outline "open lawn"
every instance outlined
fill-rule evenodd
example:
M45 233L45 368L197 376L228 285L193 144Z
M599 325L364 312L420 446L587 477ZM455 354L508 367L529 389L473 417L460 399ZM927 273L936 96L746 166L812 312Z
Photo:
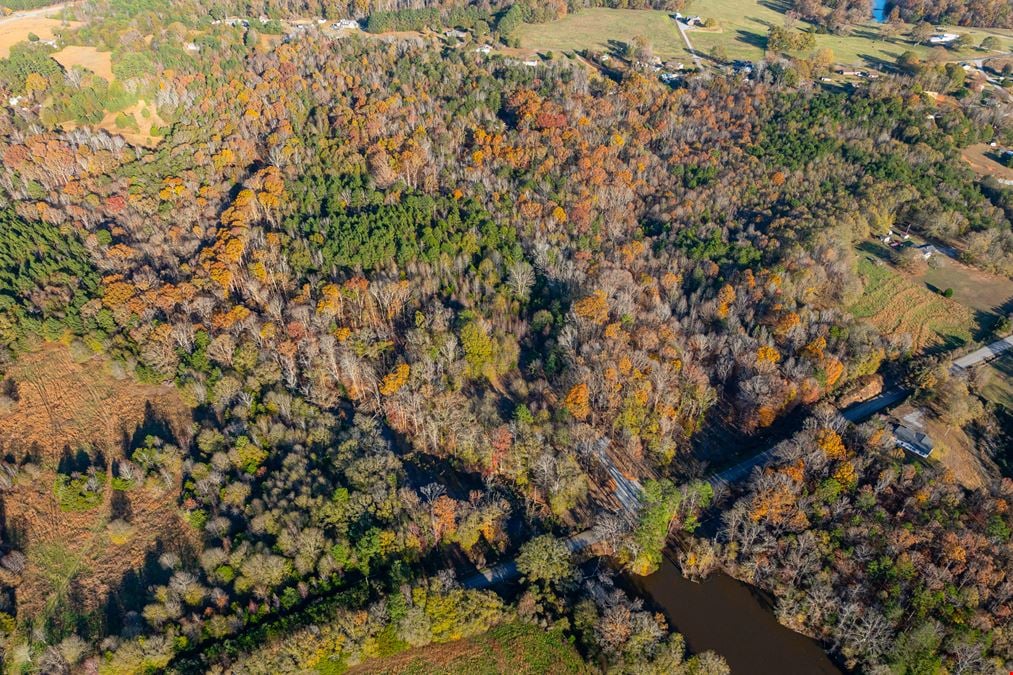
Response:
M439 673L443 675L532 675L544 673L586 673L597 672L587 667L576 650L559 631L546 631L536 626L517 623L497 627L478 637L406 651L398 655L368 661L348 671L349 675L382 674L399 675Z
M728 59L760 60L763 56L767 33L771 26L783 26L788 3L775 0L692 0L683 13L716 19L719 25L716 29L692 29L689 34L695 48L706 54L717 45L723 48ZM884 62L893 64L898 56L909 49L925 57L932 51L932 47L912 44L904 38L897 37L893 43L880 38L880 24L870 20L867 24L854 27L849 36L816 35L816 49L831 48L838 63L875 67ZM974 29L955 27L945 31L960 34L971 33L976 45L988 35L996 35L1007 50L1013 48L1013 31L997 29ZM973 50L960 52L948 50L948 60L981 58L987 54ZM909 27L901 26L900 34L905 34ZM808 25L801 21L799 27Z
M1007 313L1013 300L1013 281L968 266L943 256L937 256L932 262L926 272L913 278L924 283L928 290L939 292L951 287L954 293L952 299L973 310L992 315L993 320Z
M1013 412L1013 353L1009 352L987 364L980 366L983 373L983 383L980 390L982 397L1004 408L1009 411Z
M522 48L538 51L567 51L588 49L606 52L614 50L618 43L627 43L637 36L647 37L655 53L663 58L690 59L676 25L669 12L650 10L628 10L593 8L570 14L558 21L540 24L525 24L516 31L515 35L519 40Z
M959 427L945 424L927 411L909 403L905 403L892 411L892 415L898 421L923 431L931 437L935 444L929 461L938 463L947 470L953 480L970 489L977 489L983 487L989 479L988 460L983 461L970 437Z
M160 545L169 548L183 547L193 532L181 519L176 503L179 475L177 471L174 485L153 480L113 490L112 462L124 455L124 446L139 431L144 435L152 425L165 424L177 435L189 434L190 413L171 386L143 385L120 373L105 358L82 355L76 359L64 345L51 344L22 356L4 372L4 390L8 396L0 417L0 445L5 456L21 467L13 488L1 496L8 540L27 554L29 564L17 580L17 619L46 618L64 622L101 611L107 600L122 584L126 576L143 567L147 553ZM58 467L80 460L73 455L80 449L96 462L100 453L105 462L102 498L94 503L69 506L68 500L58 498ZM106 525L115 518L126 519L131 530L114 534Z
M583 49L608 50L639 35L646 37L657 55L666 58L689 59L688 54L671 13L651 10L628 10L595 8L582 10L555 22L523 25L516 33L522 48L538 51L566 51ZM768 29L772 26L784 26L787 4L776 0L692 0L683 13L718 20L715 28L694 28L687 31L695 49L705 56L717 47L726 59L761 60L764 55ZM888 42L880 37L881 24L871 21L854 28L849 36L816 35L816 49L829 48L834 52L836 62L869 67L892 65L903 52L910 50L926 58L935 48L925 45L915 45L899 35ZM1013 30L948 27L946 31L959 34L970 33L976 45L989 35L998 37L1005 51L1013 50ZM979 59L993 54L970 49L965 51L945 50L947 60ZM900 33L905 35L910 27L900 26Z
M953 290L952 300L973 311L975 322L975 338L982 338L998 319L1013 310L1013 281L1007 278L988 273L960 262L944 254L936 254L921 271L915 275L892 266L892 250L877 241L868 241L859 245L859 254L884 263L895 273L922 287L935 296L949 288ZM914 244L925 243L920 238L912 238Z
M857 269L865 285L863 294L849 309L854 316L867 319L882 333L889 335L911 334L915 351L922 351L934 347L953 348L972 341L972 332L977 329L977 321L973 311L957 302L930 291L900 273L884 262L869 254L861 254Z

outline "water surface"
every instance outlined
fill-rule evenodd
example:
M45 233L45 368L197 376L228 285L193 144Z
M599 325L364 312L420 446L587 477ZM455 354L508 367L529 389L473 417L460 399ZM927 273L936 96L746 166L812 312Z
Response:
M632 583L664 611L672 628L682 633L691 653L713 650L726 659L733 673L752 675L841 675L842 671L834 664L816 642L779 624L770 605L751 587L723 574L715 574L699 584L685 579L674 564L666 558L662 568L652 576L632 578Z
M884 22L887 20L888 16L887 8L888 0L873 0L872 13L873 19L878 22Z

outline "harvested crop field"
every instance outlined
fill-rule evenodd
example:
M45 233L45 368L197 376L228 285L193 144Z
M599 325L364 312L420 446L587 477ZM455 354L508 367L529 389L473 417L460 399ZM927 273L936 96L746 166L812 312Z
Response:
M934 347L952 348L970 342L977 323L971 309L924 288L892 269L887 263L864 254L859 260L858 268L865 285L863 294L849 309L854 316L867 319L880 332L891 335L910 334L915 352Z
M171 386L140 384L116 371L111 361L98 357L75 360L69 348L57 343L23 355L4 372L5 407L0 415L0 444L7 459L20 467L12 489L2 494L2 509L8 541L27 554L27 568L13 583L17 585L18 619L37 618L64 624L90 615L102 616L104 603L117 601L118 591L156 547L183 548L192 535L176 509L179 475L178 467L168 484L152 478L124 489L113 489L112 462L123 456L126 444L154 429L168 430L182 444L189 431L190 413ZM71 457L80 458L79 450L96 461L100 454L107 468L99 477L104 486L100 501L70 509L60 496L58 468ZM130 529L116 532L106 526L115 518L127 522Z
M79 66L94 73L111 83L114 78L111 59L111 52L100 52L95 47L77 46L68 46L55 53L51 56L67 70L75 66Z

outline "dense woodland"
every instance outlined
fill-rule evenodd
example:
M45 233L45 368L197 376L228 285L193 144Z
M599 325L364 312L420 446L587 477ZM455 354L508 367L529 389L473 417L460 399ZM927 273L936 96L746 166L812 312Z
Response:
M180 482L178 503L197 544L164 555L117 617L58 614L43 625L17 612L18 572L5 564L3 616L11 667L65 670L86 663L111 674L158 669L281 672L335 665L479 633L518 619L569 631L589 657L619 672L722 672L718 656L687 657L680 637L604 575L579 575L558 537L596 524L616 565L639 574L653 570L672 531L692 531L713 493L697 479L717 456L693 450L692 439L705 424L718 421L744 433L760 430L913 353L910 335L880 335L845 309L862 291L853 243L902 222L942 242L963 241L967 261L1007 276L1013 272L1009 201L981 189L959 158L960 147L1013 136L996 102L978 99L938 109L921 92L962 88L943 68L927 67L845 94L815 88L789 63L760 68L755 78L699 77L673 89L630 69L614 81L562 60L534 68L413 38L389 41L308 32L286 43L264 41L244 27L216 23L194 3L111 0L81 7L82 27L64 31L64 41L113 49L115 82L56 65L46 44L21 45L0 62L0 94L22 99L0 113L3 209L0 242L0 338L8 364L41 340L60 340L115 360L143 382L173 382L194 412L190 438L148 436L110 460L118 491L149 481ZM783 448L784 467L760 476L729 514L716 561L778 595L784 621L817 636L855 664L904 663L916 673L927 652L951 665L1013 659L1008 646L1009 520L999 506L1009 488L968 495L879 448L873 434L819 428ZM139 99L153 101L165 126L157 149L135 147L88 124ZM377 16L374 28L406 29L404 5L244 4L247 13ZM516 555L525 581L516 599L460 587L452 562L481 567ZM78 468L63 473L55 491L68 507L87 508L105 487L99 473ZM611 462L645 482L640 512L625 515L602 476ZM5 448L4 485L30 480L28 448ZM826 609L839 596L875 626L881 640L855 646L867 626ZM470 16L498 8L439 6L439 16Z
M778 463L752 479L748 493L726 511L718 548L708 542L684 556L684 567L696 574L713 565L726 564L741 577L773 592L778 598L778 615L783 624L820 638L859 672L939 672L968 673L1001 672L1013 658L1013 585L1007 574L1013 565L1010 502L1013 484L1008 478L981 491L967 492L944 477L939 470L905 461L881 427L848 428L830 414L811 419L806 429L778 447Z

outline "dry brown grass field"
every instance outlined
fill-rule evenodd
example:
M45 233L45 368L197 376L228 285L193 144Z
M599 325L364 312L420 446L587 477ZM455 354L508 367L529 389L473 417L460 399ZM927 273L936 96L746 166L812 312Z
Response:
M67 46L51 56L67 70L75 66L79 66L94 73L111 83L114 78L112 67L111 52L100 52L95 47L78 46Z
M117 379L108 360L98 357L76 362L68 348L56 343L22 356L5 372L5 383L13 382L16 400L0 417L0 441L3 453L21 463L29 462L32 468L21 471L13 489L2 496L7 531L12 532L29 559L17 590L19 618L49 615L71 605L73 613L84 614L99 609L127 572L140 568L148 552L160 542L169 549L182 544L192 535L176 509L179 474L177 470L173 486L151 479L124 492L111 489L112 460L122 456L126 442L152 417L160 419L180 438L189 433L190 412L170 385L143 385L128 377ZM102 503L88 510L70 511L62 509L53 489L61 456L80 447L104 454L108 466ZM114 545L105 526L115 517L123 517L124 509L134 532L125 541Z

